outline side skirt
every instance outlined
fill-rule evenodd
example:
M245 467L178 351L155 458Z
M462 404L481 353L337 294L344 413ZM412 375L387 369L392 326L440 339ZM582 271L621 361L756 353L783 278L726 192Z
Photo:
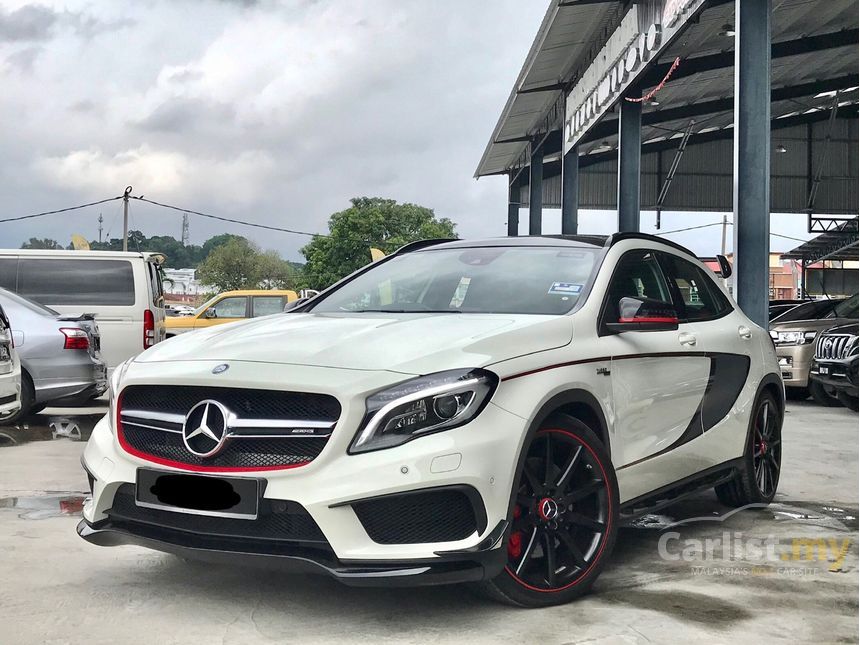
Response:
M682 479L654 491L628 501L620 506L620 518L622 523L627 523L646 514L659 510L702 491L731 480L740 470L743 466L743 457L739 457Z

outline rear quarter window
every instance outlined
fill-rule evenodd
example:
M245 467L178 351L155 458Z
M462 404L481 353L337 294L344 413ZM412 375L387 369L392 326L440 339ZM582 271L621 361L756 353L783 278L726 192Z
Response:
M49 306L77 305L88 306L130 306L135 304L135 289L132 263L127 260L106 260L63 258L51 259L31 259L21 258L18 267L18 293L41 304Z

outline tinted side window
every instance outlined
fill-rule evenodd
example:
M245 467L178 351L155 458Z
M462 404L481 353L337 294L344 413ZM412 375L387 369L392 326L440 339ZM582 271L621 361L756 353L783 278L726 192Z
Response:
M257 296L252 298L253 306L253 317L265 316L282 312L284 307L284 298L280 296Z
M625 254L617 265L609 286L604 321L617 321L619 316L618 304L622 297L642 297L664 302L671 303L671 299L668 287L654 252L649 250L636 250Z
M20 258L18 270L18 293L44 305L129 306L135 304L135 294L132 263L125 260L103 260L66 258L48 259L32 259Z
M17 274L18 258L0 258L0 287L4 288L13 292L17 291Z
M724 295L718 289L705 271L695 265L676 256L668 254L663 254L667 269L668 277L676 287L681 299L679 306L679 318L689 321L706 320L724 315L732 310L732 306Z

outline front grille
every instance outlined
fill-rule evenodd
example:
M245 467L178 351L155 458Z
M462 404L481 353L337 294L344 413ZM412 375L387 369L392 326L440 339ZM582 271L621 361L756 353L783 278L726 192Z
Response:
M858 337L852 335L824 334L819 337L816 343L815 359L820 360L840 360L848 357L853 353L857 353L858 343Z
M228 440L223 450L214 456L206 458L200 457L188 451L183 442L181 434L143 428L129 424L123 424L123 436L128 445L139 451L157 458L194 466L220 468L256 468L261 469L303 465L317 457L324 447L327 440L320 438L283 437L260 439L240 439Z
M404 494L387 496L352 503L352 507L363 527L374 542L381 544L411 544L441 542L461 540L470 536L478 529L475 509L469 497L460 488L440 488L426 491L417 491Z
M157 461L168 461L171 465L196 467L200 469L237 469L260 470L286 468L304 465L317 457L326 445L330 433L340 414L340 405L334 397L322 394L231 388L220 388L189 386L158 386L142 385L129 387L122 391L118 433L121 443L130 453ZM220 402L235 417L224 431L227 436L220 450L211 456L201 457L188 450L183 440L182 429L184 418L195 405L208 399Z
M187 514L138 506L135 502L134 484L123 484L117 489L111 509L106 512L113 523L136 525L145 524L176 530L219 537L315 543L326 543L325 538L315 521L301 505L293 501L280 502L276 500L262 499L258 518L253 520L215 517ZM275 510L274 504L285 504L285 510Z
M123 389L122 402L124 408L178 414L184 417L194 405L203 400L212 399L219 401L241 418L246 417L275 420L286 419L336 421L341 411L338 401L330 395L270 390L190 386L161 386L137 385Z

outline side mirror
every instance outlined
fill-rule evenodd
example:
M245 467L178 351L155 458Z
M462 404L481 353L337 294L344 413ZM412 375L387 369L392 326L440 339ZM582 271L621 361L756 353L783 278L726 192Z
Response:
M213 319L218 317L214 308L210 308L206 310L204 314L204 318L209 319Z
M288 312L298 307L308 301L311 298L303 297L289 302L284 306L283 312Z
M720 274L723 279L728 279L732 274L732 266L726 256L718 254L716 257L720 268Z
M607 322L606 327L611 331L617 333L632 331L670 331L678 329L678 320L676 311L671 304L661 301L646 298L622 297L618 304L619 318L617 322Z

